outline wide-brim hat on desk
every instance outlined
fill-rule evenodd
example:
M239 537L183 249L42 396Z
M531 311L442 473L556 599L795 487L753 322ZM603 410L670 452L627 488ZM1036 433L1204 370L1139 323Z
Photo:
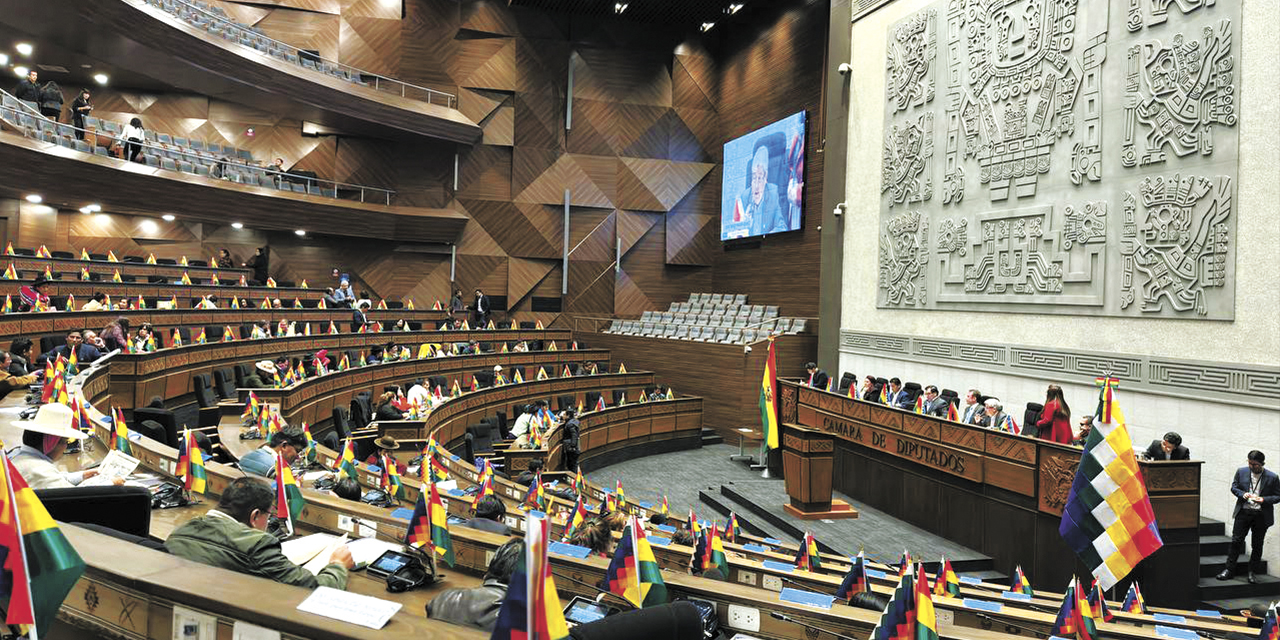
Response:
M397 450L399 447L398 443L392 436L385 435L376 439L374 443L379 449L392 450Z
M81 431L72 429L70 425L73 415L71 408L65 405L57 403L50 403L40 406L33 420L23 421L11 421L12 425L21 429L59 437L80 440L86 439L88 435Z
M264 360L256 363L255 367L269 374L277 374L277 369L275 363L269 360Z

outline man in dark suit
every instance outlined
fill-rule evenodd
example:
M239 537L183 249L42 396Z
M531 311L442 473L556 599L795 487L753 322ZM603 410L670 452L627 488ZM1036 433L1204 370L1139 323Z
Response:
M941 417L945 417L947 405L947 399L941 397L936 386L932 385L927 385L924 391L924 400L923 413L929 415Z
M1190 460L1189 448L1182 446L1182 438L1177 432L1168 432L1159 440L1153 441L1146 451L1145 455L1148 460Z
M905 409L912 409L911 402L908 394L902 387L901 381L898 377L894 377L889 380L888 399L888 406Z
M473 310L475 321L475 328L482 328L486 325L489 318L490 308L490 302L487 296L486 297L478 287L475 291L475 296Z
M1229 580L1235 573L1238 556L1244 549L1245 534L1252 534L1248 582L1255 583L1254 573L1261 563L1266 530L1274 523L1273 506L1280 501L1280 477L1275 473L1264 468L1265 456L1261 451L1253 450L1247 454L1247 466L1237 470L1230 490L1237 498L1233 515L1234 519L1231 545L1227 557L1226 568L1215 577L1219 580Z
M353 312L353 315L351 325L351 331L356 332L368 323L367 315L366 313L369 307L368 302L359 304Z
M816 363L812 362L807 362L805 368L807 377L806 382L808 386L821 389L825 389L829 381L829 377L827 373L817 367Z
M506 514L505 504L496 496L490 495L480 500L474 509L475 517L468 519L462 526L505 535L510 535L511 531L510 527L503 522Z
M47 360L56 360L59 355L66 359L70 358L73 348L76 353L78 363L82 366L95 361L101 357L100 351L95 347L84 343L82 332L78 331L70 331L66 338L66 344L58 346L43 354L37 359L37 363L42 367Z

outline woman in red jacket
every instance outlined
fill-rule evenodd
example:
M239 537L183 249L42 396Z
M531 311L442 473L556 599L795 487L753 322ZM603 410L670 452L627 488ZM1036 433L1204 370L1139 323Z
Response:
M1039 430L1039 438L1068 445L1072 443L1073 435L1070 424L1071 413L1068 405L1065 400L1061 387L1054 385L1049 385L1042 413L1037 423Z

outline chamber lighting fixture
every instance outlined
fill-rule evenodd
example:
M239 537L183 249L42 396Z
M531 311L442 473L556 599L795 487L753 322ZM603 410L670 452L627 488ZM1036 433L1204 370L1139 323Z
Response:
M15 45L15 49L17 52L25 57L29 57L33 52L33 46L28 43L19 43Z
M730 3L726 9L725 12L730 15L736 14L737 12L743 8L744 4L742 3Z
M109 82L109 77L103 73L94 74L93 79L100 85L105 85Z
M242 223L238 222L234 222L231 226L235 229L239 230L243 229L244 225Z
M30 203L34 204L38 204L43 201L42 196L38 194L29 194L25 196L25 200Z
M162 219L168 222L173 222L176 218L174 215L170 214L163 214Z
M716 24L713 22L705 22L701 24L701 31L705 33L712 29Z
M307 231L300 229L294 231L297 236L305 236Z
M629 6L627 3L617 2L614 7L615 11L615 14L621 14L626 11Z

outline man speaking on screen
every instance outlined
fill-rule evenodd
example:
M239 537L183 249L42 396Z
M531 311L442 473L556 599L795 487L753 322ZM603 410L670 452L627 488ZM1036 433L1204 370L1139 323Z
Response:
M743 211L743 215L749 222L751 236L783 231L787 231L787 221L781 216L777 186L768 181L769 154L766 147L761 146L756 149L750 168L750 185L734 205ZM745 199L745 207L741 206Z

